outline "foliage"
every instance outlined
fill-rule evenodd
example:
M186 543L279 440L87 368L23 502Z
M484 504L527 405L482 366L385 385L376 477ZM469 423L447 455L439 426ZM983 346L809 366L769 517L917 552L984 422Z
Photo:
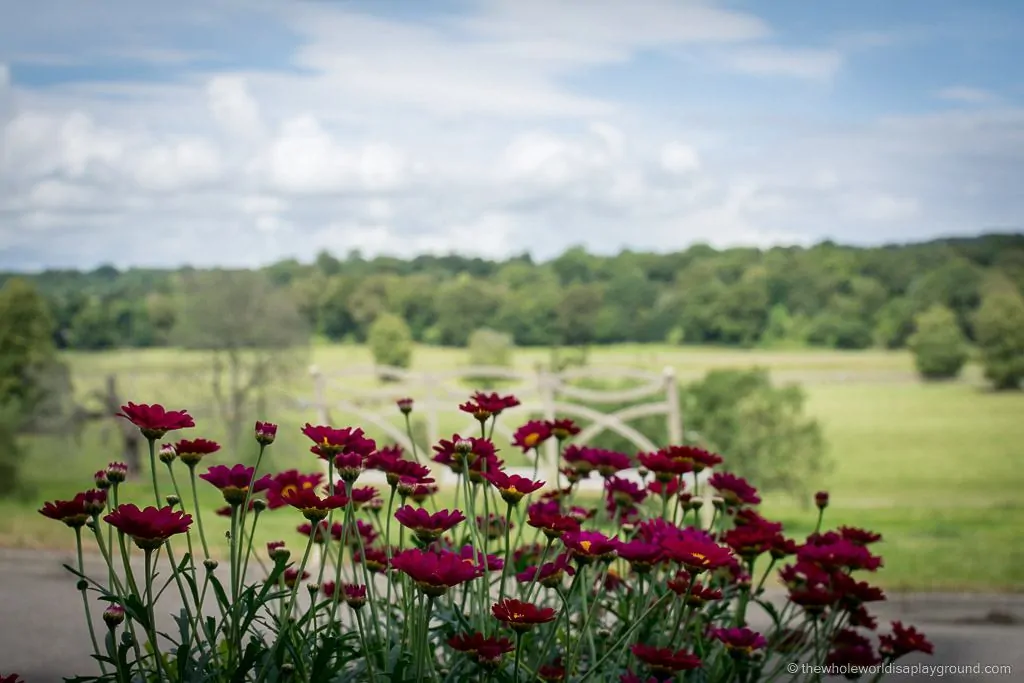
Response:
M747 478L762 490L784 492L806 500L810 485L827 471L826 447L819 423L805 414L806 395L797 384L777 387L772 384L767 370L754 368L749 370L712 370L705 378L686 387L682 405L688 430L696 432L699 443L727 457L733 471Z
M913 316L937 304L952 308L965 335L974 341L973 319L987 275L998 272L1024 288L1024 235L987 235L982 237L863 249L824 243L808 248L735 249L717 250L701 244L673 254L624 252L606 258L575 248L544 264L522 255L501 262L455 256L422 256L407 260L321 253L311 265L285 260L262 270L273 289L287 292L297 305L305 326L333 341L366 341L371 324L385 312L404 318L415 341L465 347L473 330L485 327L511 335L518 346L584 345L677 340L682 329L687 343L741 346L803 343L840 348L862 348L873 343L900 349L913 329ZM90 272L50 271L29 277L47 297L57 323L56 340L63 346L82 350L170 345L182 283L197 271L126 270L106 266Z
M180 294L172 337L181 347L208 352L210 396L232 447L237 446L247 414L256 411L277 382L289 378L305 366L309 336L294 298L285 290L274 288L265 274L245 271L214 270L206 272L193 271L182 276L179 286Z
M19 472L23 451L17 439L18 434L28 431L46 431L53 433L65 428L70 412L68 405L71 394L70 378L67 367L58 360L53 340L54 322L45 300L27 280L15 278L6 281L0 291L0 497L10 495L20 487Z
M986 378L990 380L995 388L1000 390L1019 389L1024 378L1024 298L1016 288L1004 279L991 282L984 296L974 322L978 346L980 350Z
M967 344L954 312L941 304L935 304L931 308L915 317L915 331L909 340L909 346L914 355L915 364L920 375L927 379L945 379L955 377L959 374L968 358Z
M376 365L405 368L410 366L412 359L413 343L409 327L403 319L396 315L385 313L377 317L369 330L368 343Z
M84 683L137 680L231 682L296 680L365 682L490 680L511 683L547 679L574 683L664 679L690 670L707 683L820 680L821 664L884 665L913 652L932 653L927 637L898 621L872 645L864 604L885 599L882 592L861 579L882 565L872 547L882 536L858 527L827 531L822 525L829 494L816 493L817 525L802 544L784 535L783 525L760 516L758 490L721 468L722 458L703 450L673 445L639 459L652 479L630 480L631 456L569 443L577 429L571 420L526 423L518 431L525 451L556 438L569 484L557 482L542 496L543 482L507 475L487 438L438 444L434 461L453 470L463 506L436 512L429 469L394 448L380 449L359 430L306 425L302 430L329 464L328 478L294 470L266 476L260 469L278 426L256 422L256 466L213 466L197 477L198 448L213 453L216 443L188 439L159 449L159 462L189 479L194 495L184 500L177 484L167 506L154 475L150 508L124 501L122 467L114 463L94 481L100 488L46 504L40 512L72 529L79 547L76 566L64 565L77 580L98 672L70 679ZM187 411L166 411L162 406L129 404L121 409L148 441L152 468L158 467L157 443L169 432L195 425ZM307 520L304 550L296 554L281 541L254 548L255 529L266 514ZM519 404L514 396L476 394L459 409L481 416L481 429L494 433L494 420ZM226 504L225 517L202 510L194 488L198 477L219 490ZM604 505L586 509L576 484L601 472ZM230 544L226 566L212 559L205 539L227 527ZM101 576L84 575L83 546L96 546L108 566ZM170 623L157 607L164 590L178 591L184 607ZM771 601L764 588L773 572L790 579L784 605ZM381 471L389 483L386 505L376 488L356 485L368 469ZM687 472L714 469L701 489L683 490ZM762 634L745 626L756 611L770 624ZM710 525L701 519L699 502L717 501ZM92 614L102 604L105 632L96 633ZM321 545L324 562L310 563L313 545ZM142 568L129 560L131 551L143 554ZM249 566L261 568L262 578L250 581ZM397 406L409 416L411 398Z
M471 367L511 367L513 363L514 345L511 335L486 328L481 328L472 333L468 341L468 362ZM477 387L482 389L494 387L495 382L494 378L483 376L466 378Z

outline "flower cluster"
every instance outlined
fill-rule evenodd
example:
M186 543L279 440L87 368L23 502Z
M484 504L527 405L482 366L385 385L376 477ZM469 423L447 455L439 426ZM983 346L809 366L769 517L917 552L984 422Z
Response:
M121 500L128 469L115 462L94 476L95 488L42 506L40 513L73 529L79 548L78 576L100 676L76 680L346 680L350 681L449 680L660 682L693 675L708 682L793 680L788 663L877 665L933 649L923 634L897 621L880 637L869 606L886 596L866 579L883 561L873 550L881 535L857 527L821 528L829 496L817 493L818 527L802 541L787 536L782 525L760 515L761 495L749 481L721 469L721 456L691 445L676 445L633 455L571 442L582 431L571 419L529 420L513 432L512 445L535 458L532 478L509 472L491 437L498 418L521 404L515 396L477 393L458 408L479 421L480 435L454 435L433 445L430 461L418 450L409 419L415 404L409 397L395 402L406 423L409 447L379 444L360 428L305 424L300 430L310 441L310 468L261 473L265 450L276 441L278 426L261 420L254 429L255 464L213 465L198 473L204 459L221 451L218 443L200 437L159 445L168 433L196 426L188 411L128 403L120 413L148 439L154 506ZM159 624L154 606L164 589L154 590L162 554L170 561L170 577L161 584L178 588L184 609L172 631ZM285 539L256 543L262 514L290 515L300 542L293 549ZM81 561L83 540L90 537L109 566L104 581L85 580ZM196 480L217 489L225 505L204 521ZM538 479L544 443L556 448L560 461L547 482ZM98 592L107 637L97 638L89 592ZM457 475L454 489L442 488L433 476L439 466ZM358 484L367 470L382 472L387 489ZM579 484L597 474L604 492L595 500ZM751 628L749 618L758 609L772 624L762 633ZM161 497L158 462L166 468L174 493ZM785 591L780 603L765 588L772 576ZM221 553L207 539L228 537L226 567ZM189 486L180 489L174 467L183 462ZM130 560L133 546L143 553L142 573ZM173 648L157 634L174 631Z

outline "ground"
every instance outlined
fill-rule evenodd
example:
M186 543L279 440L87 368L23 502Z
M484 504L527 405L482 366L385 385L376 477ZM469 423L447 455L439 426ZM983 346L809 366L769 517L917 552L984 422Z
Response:
M632 345L591 351L590 366L674 367L683 382L716 367L767 366L776 382L799 382L807 390L807 411L821 421L834 467L815 488L828 489L833 496L826 523L868 527L884 534L881 550L887 564L877 577L890 591L1015 591L1024 588L1024 556L1017 540L1024 521L1024 473L1016 462L1024 436L1024 395L985 391L977 367L969 367L961 381L923 384L915 376L911 357L904 352L747 351ZM71 532L35 513L42 500L68 496L87 485L93 472L119 456L117 436L109 423L88 428L80 445L68 439L34 439L26 474L36 490L29 500L0 502L0 546L68 547ZM117 373L126 400L190 408L200 422L193 435L219 438L219 429L209 410L207 365L203 357L170 350L68 355L78 392L82 397L101 386L108 371ZM263 416L282 423L282 437L271 449L273 469L314 467L297 427L317 415L277 403ZM322 346L315 348L310 360L326 373L370 364L366 348L354 346ZM784 497L767 496L763 512L786 521L795 532L806 533L813 525L813 512ZM465 363L465 351L418 348L413 359L417 368L435 370ZM296 539L293 529L298 521L283 511L267 518L266 536ZM292 400L313 394L309 377L301 377L279 391ZM520 351L516 363L526 369L547 358L546 354ZM201 485L204 508L211 511L219 501ZM126 494L148 502L145 483ZM178 483L185 487L188 477L179 469ZM233 461L226 455L210 463ZM357 380L361 387L374 379Z

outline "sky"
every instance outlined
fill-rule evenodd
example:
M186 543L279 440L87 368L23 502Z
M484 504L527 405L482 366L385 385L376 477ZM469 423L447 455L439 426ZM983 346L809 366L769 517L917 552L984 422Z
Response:
M628 249L667 252L704 242L717 247L836 242L866 245L1024 229L1024 2L1017 0L585 0L214 0L141 3L134 0L0 0L0 269L262 265L289 257L309 261L319 252L405 255L457 253L500 258L527 252L542 260L577 244L602 255Z

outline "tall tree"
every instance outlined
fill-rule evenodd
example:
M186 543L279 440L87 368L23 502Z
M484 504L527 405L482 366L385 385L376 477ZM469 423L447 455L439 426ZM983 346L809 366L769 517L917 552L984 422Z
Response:
M959 326L955 313L947 307L937 304L915 317L915 331L909 341L909 346L914 355L915 364L921 376L927 379L946 379L958 376L968 357L966 340Z
M182 279L178 314L174 337L182 347L208 352L210 368L210 392L214 409L226 432L229 445L237 447L244 427L271 394L275 381L286 381L302 368L307 357L309 334L295 301L287 290L274 288L266 276L254 272L218 270L192 273Z
M1005 277L996 277L989 281L974 322L985 375L997 390L1019 389L1024 378L1024 298L1016 287Z

